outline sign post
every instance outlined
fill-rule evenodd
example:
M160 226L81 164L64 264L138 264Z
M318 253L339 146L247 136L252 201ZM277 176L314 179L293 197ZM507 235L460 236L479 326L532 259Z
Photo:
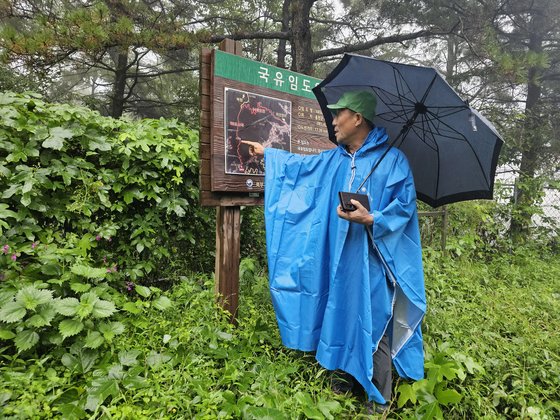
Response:
M201 50L200 63L200 200L202 206L217 206L216 233L215 288L221 304L231 315L231 321L235 323L238 308L240 241L240 206L262 205L264 189L264 158L250 154L244 140L260 142L265 147L273 147L300 154L315 154L335 146L329 141L326 127L320 107L311 89L319 83L319 79L241 57L242 43L227 39L220 44L220 50Z

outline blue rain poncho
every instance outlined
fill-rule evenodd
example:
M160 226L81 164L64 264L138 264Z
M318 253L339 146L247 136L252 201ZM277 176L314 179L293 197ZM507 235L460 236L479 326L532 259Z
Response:
M420 324L426 309L421 252L413 178L405 156L396 148L391 149L361 190L368 195L374 219L372 244L363 225L349 222L337 217L338 191L355 191L386 149L387 134L383 128L373 128L362 146L352 156L342 146L311 156L300 156L276 149L265 149L265 221L271 295L283 344L290 348L305 351L316 351L316 358L323 367L330 370L340 369L352 375L365 389L369 398L381 404L386 402L372 382L373 372L372 355L386 330L389 339L394 366L401 377L419 379L424 375L422 340Z

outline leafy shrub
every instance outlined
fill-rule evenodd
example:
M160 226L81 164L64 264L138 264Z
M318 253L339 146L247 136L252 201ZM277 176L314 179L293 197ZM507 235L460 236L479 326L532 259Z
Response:
M213 261L210 248L213 244L211 213L198 208L197 172L198 134L176 121L162 120L127 121L105 118L88 109L66 105L44 103L35 95L0 94L0 189L3 193L0 199L0 245L10 247L10 258L21 258L33 246L54 244L63 248L69 237L75 235L82 241L80 246L86 256L96 265L119 271L114 277L133 281L146 276L156 279L165 276L166 269L180 258L185 260L183 265L198 270L210 268Z
M116 312L119 305L131 313L138 307L119 292L149 297L150 289L144 286L172 274L180 266L184 272L190 266L196 270L207 268L213 257L209 249L213 244L211 216L196 205L197 134L176 121L156 120L129 121L104 118L90 110L69 105L47 104L36 95L18 95L3 92L0 96L0 262L0 338L18 353L36 350L39 356L54 346L70 347L75 343L92 350L110 345L113 338L124 331ZM165 307L165 300L157 303Z

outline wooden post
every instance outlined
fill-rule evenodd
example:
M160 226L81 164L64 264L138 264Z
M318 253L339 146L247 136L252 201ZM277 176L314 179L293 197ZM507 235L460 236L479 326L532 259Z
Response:
M446 240L448 224L448 217L447 210L446 206L443 206L442 209L443 214L442 217L442 228L441 247L444 254L445 256L446 250Z
M230 322L236 325L236 320L238 308L239 284L240 246L240 205L228 206L221 205L217 207L216 224L216 246L215 269L215 290L217 294L221 305L225 309L231 314ZM225 39L219 45L220 50L230 53L241 55L242 51L242 47L240 42L229 39Z
M238 309L239 279L240 241L240 206L217 207L216 228L216 248L215 271L215 290L219 298L220 303L231 315L231 322L235 324Z

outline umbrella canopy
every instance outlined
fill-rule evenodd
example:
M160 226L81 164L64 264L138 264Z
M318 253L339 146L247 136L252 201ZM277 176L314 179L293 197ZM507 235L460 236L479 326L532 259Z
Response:
M347 53L334 70L313 90L322 109L331 141L336 142L332 124L333 116L327 105L337 102L343 93L350 90L372 90L378 98L376 116L373 123L386 128L392 145L400 148L406 155L413 173L418 198L434 207L453 202L475 199L492 199L494 179L498 157L503 141L491 123L459 97L436 69L390 62Z

